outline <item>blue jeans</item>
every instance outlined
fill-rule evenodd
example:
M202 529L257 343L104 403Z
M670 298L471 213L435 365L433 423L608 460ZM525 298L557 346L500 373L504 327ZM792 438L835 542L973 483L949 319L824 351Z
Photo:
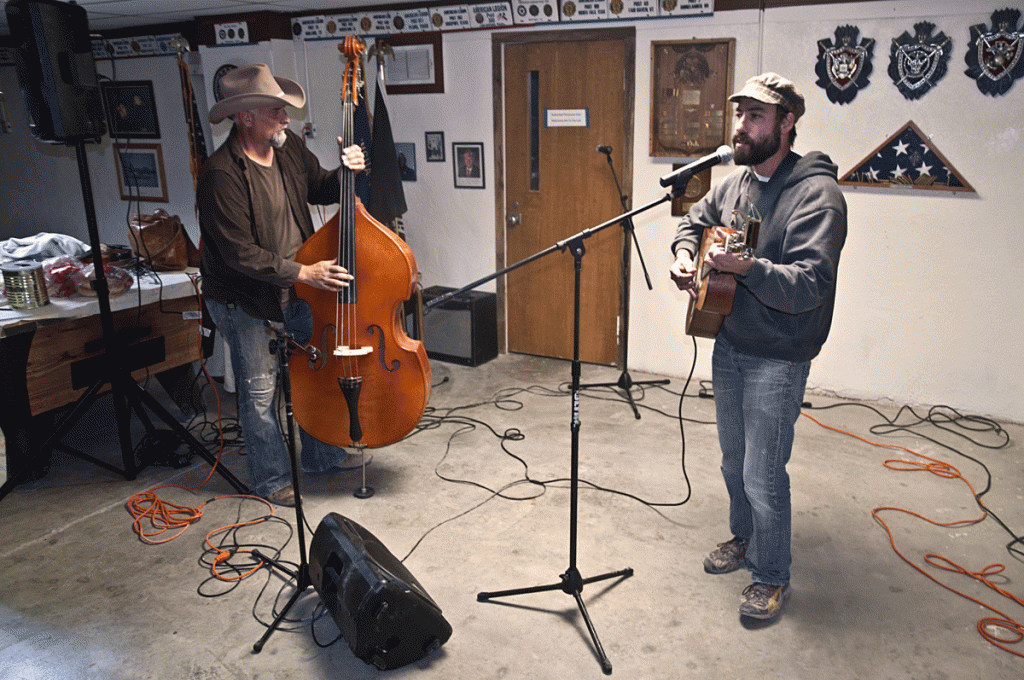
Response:
M730 529L735 537L749 541L746 553L746 562L754 581L773 586L788 584L790 579L792 526L790 484L786 466L790 458L794 436L794 426L799 415L811 362L791 362L756 357L739 352L720 334L715 343L713 355L713 384L719 440L722 451L722 471L730 499Z
M264 320L253 317L240 306L206 299L207 308L217 328L227 338L236 385L239 421L247 449L246 462L252 494L265 497L292 483L290 462L286 442L278 423L277 389L278 369L277 355L270 352L270 344L275 336L274 330L268 327ZM317 440L300 428L301 466L304 471L313 473L327 471L342 461L347 455L346 450ZM295 303L285 311L285 326L290 329L297 323L302 324L303 303Z

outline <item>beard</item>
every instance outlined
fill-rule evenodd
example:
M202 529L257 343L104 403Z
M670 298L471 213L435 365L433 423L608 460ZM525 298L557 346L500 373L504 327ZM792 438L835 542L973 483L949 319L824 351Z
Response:
M732 139L734 150L734 156L733 161L736 165L757 166L772 157L781 147L781 127L777 122L770 136L756 142L742 133L735 133ZM746 146L742 149L736 148L736 145L741 143Z
M284 129L277 131L271 138L269 143L275 148L281 148L285 144L286 138L286 134Z

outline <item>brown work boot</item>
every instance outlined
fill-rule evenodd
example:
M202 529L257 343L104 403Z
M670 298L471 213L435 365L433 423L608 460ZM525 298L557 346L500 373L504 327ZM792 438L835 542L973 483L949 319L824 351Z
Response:
M774 586L755 582L745 588L742 594L744 599L739 608L739 613L743 616L763 620L768 620L777 617L781 612L783 604L789 596L791 590L789 584Z
M268 495L265 499L272 503L280 506L289 507L294 507L296 504L296 495L292 485L288 485Z
M722 574L731 572L745 566L745 553L748 544L747 540L735 538L727 542L720 543L716 549L710 553L704 561L704 568L706 572L713 574Z

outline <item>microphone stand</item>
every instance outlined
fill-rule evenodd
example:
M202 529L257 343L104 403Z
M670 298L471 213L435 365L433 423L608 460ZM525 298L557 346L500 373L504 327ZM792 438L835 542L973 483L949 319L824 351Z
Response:
M425 303L425 307L432 308L456 296L556 251L563 251L568 248L574 258L575 273L574 286L574 348L571 371L572 383L571 393L570 494L569 556L569 565L557 583L502 591L477 593L477 601L482 602L501 597L558 590L573 596L586 624L603 672L609 676L612 672L612 666L601 644L585 606L581 593L583 585L613 578L626 578L633 575L633 569L629 568L583 579L576 563L579 469L579 400L581 365L579 357L580 331L580 290L582 259L585 253L584 240L595 233L672 199L685 191L687 181L675 185L672 191L661 198L592 228L587 229L494 273L473 282L457 290L450 291Z
M637 239L631 216L621 221L626 237L623 242L621 271L622 275L621 289L623 293L623 347L622 372L616 382L594 383L582 384L581 388L617 387L623 391L636 419L641 419L640 414L632 395L631 388L635 385L667 385L670 381L666 379L643 381L633 381L628 370L629 350L628 346L629 330L629 307L630 237L635 246L649 291L654 289ZM611 147L599 147L599 152L605 154L620 200L623 211L627 211L627 197L623 193L611 159Z
M277 338L270 341L269 351L277 355L286 415L287 431L287 446L290 461L292 484L295 494L295 510L300 559L297 571L293 571L280 562L265 555L254 549L252 553L255 558L263 561L270 567L285 573L296 581L296 588L291 597L269 626L263 635L253 646L253 653L261 652L266 643L304 592L313 585L309 569L304 529L304 516L299 483L298 458L296 450L290 375L289 370L289 354L292 347L307 354L311 361L316 360L319 351L314 348L301 346L284 331L268 323L267 325L275 331Z

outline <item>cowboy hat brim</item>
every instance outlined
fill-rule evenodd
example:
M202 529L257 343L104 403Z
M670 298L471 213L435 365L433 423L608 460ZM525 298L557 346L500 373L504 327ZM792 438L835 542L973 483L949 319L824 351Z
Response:
M280 93L270 94L249 92L227 97L216 103L210 110L209 119L212 124L218 123L231 115L247 110L263 108L271 108L286 105L301 109L305 104L306 98L302 87L295 81L280 77L273 77L280 89Z

